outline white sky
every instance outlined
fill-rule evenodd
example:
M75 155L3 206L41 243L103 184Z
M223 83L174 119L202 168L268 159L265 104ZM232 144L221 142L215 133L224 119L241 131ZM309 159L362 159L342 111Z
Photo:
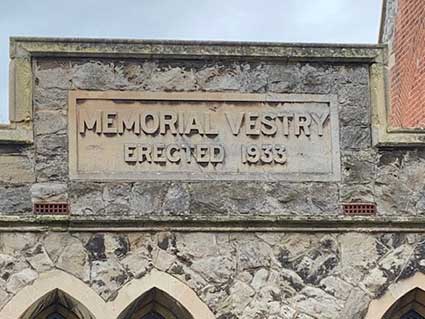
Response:
M7 122L8 45L10 36L92 37L113 38L222 40L251 41L304 42L352 43L376 43L380 20L381 0L158 0L0 0L0 122Z

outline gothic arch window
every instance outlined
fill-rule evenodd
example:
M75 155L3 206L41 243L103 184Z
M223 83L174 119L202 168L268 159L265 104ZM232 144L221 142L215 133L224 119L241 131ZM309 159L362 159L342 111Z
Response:
M365 319L425 319L425 274L418 272L411 277L395 282L389 286L384 294L370 302Z
M401 317L401 319L424 319L424 317L419 314L414 310L412 310L410 311Z
M166 293L157 288L152 288L134 301L125 309L118 319L194 319L185 308L177 301Z
M150 312L152 313L149 313L142 318L143 319L164 319L164 317L159 314L155 312Z
M73 298L59 289L54 289L39 299L28 309L25 312L19 319L94 319L93 317L87 309Z
M397 300L385 313L382 319L425 319L425 291L419 288L414 288Z

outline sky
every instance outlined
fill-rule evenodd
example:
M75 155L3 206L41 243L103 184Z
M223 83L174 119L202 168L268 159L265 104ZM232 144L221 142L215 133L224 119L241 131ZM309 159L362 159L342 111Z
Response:
M8 118L8 84L9 36L87 37L145 39L219 40L240 41L311 42L336 43L377 43L381 10L381 0L156 0L0 0L0 122L6 122Z

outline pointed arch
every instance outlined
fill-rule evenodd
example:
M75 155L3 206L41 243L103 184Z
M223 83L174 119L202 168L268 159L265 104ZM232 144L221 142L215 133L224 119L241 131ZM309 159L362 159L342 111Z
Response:
M420 315L425 316L425 275L421 273L416 273L414 276L391 285L387 290L387 292L381 297L372 301L369 306L365 319L391 319L394 317L401 316L410 309L415 311Z
M183 319L215 319L214 315L208 307L200 299L194 291L182 282L169 274L153 269L150 273L139 279L134 279L123 287L119 292L113 303L115 318L126 319L138 310L143 311L143 305L151 307L152 301L157 304L155 310L158 314L167 319L177 315L183 317Z
M150 290L144 293L135 300L121 313L117 319L137 319L149 317L157 317L167 319L193 319L190 313L180 303L163 291L156 288L151 288Z
M62 302L71 306L78 319L78 315L85 319L103 318L105 309L103 300L90 288L79 279L65 272L58 270L43 273L30 285L23 288L0 310L0 318L19 318L26 319L40 314L44 311L43 307L48 307L52 302L53 298L61 298ZM65 312L65 309L61 309L60 311Z
M63 291L59 289L55 289L40 298L27 309L20 319L43 319L57 316L69 319L95 319L89 310L83 305Z

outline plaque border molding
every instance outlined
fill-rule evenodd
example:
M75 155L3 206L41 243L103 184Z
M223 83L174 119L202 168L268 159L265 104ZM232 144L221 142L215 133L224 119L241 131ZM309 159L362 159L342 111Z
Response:
M336 182L341 180L340 141L338 106L337 97L333 95L305 94L279 94L267 93L263 94L247 93L192 92L150 92L128 91L96 91L75 90L69 91L68 104L68 152L69 176L71 180L112 181L168 180L191 181L207 181L211 180L230 181L287 181ZM154 101L196 101L248 102L278 102L301 103L325 103L329 105L330 119L330 134L332 151L331 155L332 163L332 172L326 174L314 173L243 173L237 173L226 175L225 173L209 174L206 178L204 174L194 174L154 171L156 172L141 172L137 174L132 173L126 174L122 172L114 174L114 172L82 173L78 171L78 129L77 102L79 100L112 100L141 101L145 100Z

